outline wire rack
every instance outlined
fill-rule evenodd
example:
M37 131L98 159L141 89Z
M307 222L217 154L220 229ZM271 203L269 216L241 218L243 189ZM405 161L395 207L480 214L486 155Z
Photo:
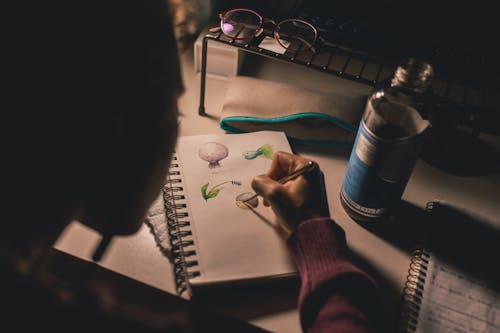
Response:
M260 47L263 37L258 37L246 42L225 36L220 32L213 34L208 34L203 38L202 45L201 70L201 82L199 114L205 116L205 109L204 105L206 80L207 46L208 42L211 41L233 46L242 50L281 62L291 63L334 75L368 85L374 85L384 77L383 73L387 71L387 66L390 66L391 70L395 69L394 62L395 61L360 52L338 45L326 45L317 53L307 50L279 53Z
M315 53L310 50L291 51L287 50L283 53L275 52L260 46L267 33L249 40L244 41L229 37L220 32L206 34L202 41L200 93L199 108L199 115L205 116L205 96L208 49L208 43L212 42L226 44L244 51L274 60L305 67L345 79L372 86L392 75L401 59L397 57L383 56L370 52L355 49L348 46L327 42ZM436 94L456 105L458 118L476 134L489 126L488 130L499 134L498 120L499 116L499 103L498 92L492 90L488 87L482 87L471 80L471 84L467 86L467 80L457 80L438 73L433 84L433 89ZM492 126L492 121L497 123Z

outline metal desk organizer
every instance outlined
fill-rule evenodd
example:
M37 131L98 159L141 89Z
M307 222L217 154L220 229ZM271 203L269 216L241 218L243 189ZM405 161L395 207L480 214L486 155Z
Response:
M202 45L201 72L199 115L206 116L204 103L205 99L205 92L207 65L207 44L210 41L231 45L247 52L284 62L308 67L323 72L329 73L344 78L372 86L381 80L382 69L389 64L391 71L396 68L394 59L390 60L356 51L339 45L325 45L316 54L310 50L293 52L287 51L283 54L275 52L259 47L259 45L265 36L263 35L256 37L249 41L242 41L227 37L220 30L218 33L208 34L203 38ZM374 75L369 76L365 70L368 63L375 64L377 68ZM332 64L337 57L347 59L344 63L341 68L335 68ZM347 69L354 69L355 74L351 74L354 71L346 72Z
M317 54L310 50L294 51L288 50L284 53L274 52L259 46L262 41L268 34L264 33L249 40L237 40L236 37L230 38L221 32L209 33L203 37L202 43L199 115L206 116L205 105L205 94L207 67L208 42L222 43L256 55L283 62L302 66L325 73L331 74L341 78L372 86L392 75L401 59L397 57L384 56L348 46L334 43L330 41L323 42ZM457 79L455 70L444 73L437 72L433 85L433 90L436 95L440 96L445 103L453 103L453 108L457 109L456 114L458 120L466 130L475 135L484 130L500 135L497 123L498 117L498 94L487 83L482 86L474 78L483 74L486 70L482 64L478 64L469 81L467 74ZM428 61L432 64L439 61L440 65L448 63L441 52L436 58L430 56ZM450 59L457 63L456 55L450 54Z

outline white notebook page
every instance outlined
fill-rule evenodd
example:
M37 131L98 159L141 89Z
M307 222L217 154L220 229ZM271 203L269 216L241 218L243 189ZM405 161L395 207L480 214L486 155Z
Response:
M478 332L487 333L500 332L500 297L499 293L490 288L480 281L473 278L465 272L442 261L436 255L431 254L418 321L417 332L427 333L438 332L442 333L451 332Z
M257 175L266 173L271 165L272 160L262 154L254 154L257 150L265 145L274 152L279 150L291 152L291 148L284 133L271 131L264 131L242 134L226 134L179 137L176 151L180 165L183 185L186 192L189 217L194 245L185 249L187 251L195 249L200 276L190 279L191 285L217 283L242 279L258 278L292 273L296 271L285 244L270 223L275 223L271 208L263 206L262 199L258 197L258 205L254 211L238 207L235 200L238 195L252 192L251 181ZM218 165L210 168L208 162L200 157L199 151L205 144L214 142L223 145L227 150L227 156L218 161ZM225 155L223 147L219 153L212 144L208 151L213 150L215 159ZM255 214L256 212L265 218L265 222Z

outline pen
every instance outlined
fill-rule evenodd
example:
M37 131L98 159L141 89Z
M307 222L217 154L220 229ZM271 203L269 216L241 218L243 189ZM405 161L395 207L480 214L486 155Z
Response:
M306 165L286 175L278 180L279 184L283 184L305 173L310 172L314 168L315 164L313 161L309 161ZM252 200L258 196L258 194L255 194L250 197L244 200L243 199L243 203L247 203L248 201Z
M101 260L102 257L112 238L112 236L110 234L106 233L98 245L92 256L93 261L97 262Z

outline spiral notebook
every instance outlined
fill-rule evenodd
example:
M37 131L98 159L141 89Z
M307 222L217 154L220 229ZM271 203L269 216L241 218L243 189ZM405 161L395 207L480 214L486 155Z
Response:
M251 180L257 175L266 173L271 165L273 153L279 150L288 152L292 151L284 132L270 131L261 131L241 134L225 134L181 136L178 140L167 180L158 203L162 203L166 220L159 219L157 215L149 218L148 222L162 251L169 256L173 264L177 293L190 299L197 288L250 283L297 275L296 267L288 253L285 241L277 233L272 209L263 205L262 199L258 197L249 201L251 209L240 201L253 195Z
M455 332L500 332L500 293L494 272L496 268L491 269L489 274L493 276L493 283L488 283L471 272L440 254L425 247L418 247L412 254L408 274L403 292L403 302L400 327L402 332L440 333ZM427 206L428 213L435 214L437 209L441 209L447 205L433 200ZM498 265L498 252L489 254L495 257L494 262L482 259L475 258L484 263L489 262L490 265Z

